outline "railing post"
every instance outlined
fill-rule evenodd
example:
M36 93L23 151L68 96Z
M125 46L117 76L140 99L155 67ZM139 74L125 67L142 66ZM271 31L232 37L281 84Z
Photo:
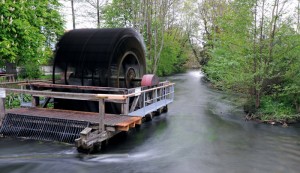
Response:
M5 102L6 94L5 89L1 89L0 87L0 127L2 124L2 122L4 118L5 114Z
M105 102L103 98L102 98L100 99L99 100L99 131L102 132L105 130L104 124L105 112Z
M145 108L146 96L146 92L144 92L143 95L143 111L145 115Z
M126 115L130 114L129 113L129 98L126 98L125 103L122 104L122 109L121 112L122 110L121 114Z
M32 107L36 107L39 106L40 102L40 101L39 97L33 96L32 99Z
M157 96L157 89L155 89L154 92L154 97L155 107L157 110L157 99L158 101Z
M174 100L174 97L175 89L174 85L172 85L172 100Z
M40 102L40 101L39 97L33 96L32 97L32 107L36 107L39 106ZM30 89L33 90L34 90L34 87L31 85L30 84Z

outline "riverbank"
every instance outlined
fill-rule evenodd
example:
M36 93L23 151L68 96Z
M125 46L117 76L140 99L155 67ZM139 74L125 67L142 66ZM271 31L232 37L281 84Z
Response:
M238 99L236 100L237 106L241 106L243 108L245 115L244 113L245 120L250 121L256 121L256 122L268 124L273 125L282 125L283 127L300 122L300 113L297 113L296 109L291 105L275 100L269 96L263 96L261 100L260 106L257 110L255 107L255 104L253 100L250 96L245 93L240 92L235 90L226 89L222 86L221 85L217 85L209 80L206 76L204 72L203 74L204 76L201 80L206 83L207 86L211 88L216 90L225 91L235 95Z

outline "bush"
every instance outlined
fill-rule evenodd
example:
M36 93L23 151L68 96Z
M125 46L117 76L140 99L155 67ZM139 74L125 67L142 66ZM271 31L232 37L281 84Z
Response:
M42 74L42 72L39 66L40 65L38 65L34 63L29 63L25 64L23 68L20 71L18 75L18 77L25 79L25 78L28 79L36 79L40 78L40 77Z
M292 122L298 119L299 119L299 114L298 116L295 108L294 105L290 104L290 102L284 100L284 98L280 99L276 98L274 98L271 96L265 96L263 97L262 97L260 109L259 107L258 112L258 117L263 121L272 120L270 121L287 122Z
M19 108L20 108L22 102L31 102L31 98L32 99L31 95L27 94L26 94L11 93L6 96L5 107L6 109Z

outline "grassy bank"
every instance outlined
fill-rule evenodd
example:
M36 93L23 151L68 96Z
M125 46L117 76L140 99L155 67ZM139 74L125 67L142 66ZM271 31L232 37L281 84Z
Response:
M235 94L237 100L236 103L239 106L243 107L245 114L245 119L274 125L282 125L286 126L289 124L296 123L300 122L300 114L297 109L296 105L292 102L296 99L273 94L261 96L260 102L260 106L256 109L255 103L255 99L248 93L241 90L236 90L232 88L228 88L224 87L221 83L217 83L212 81L205 77L203 80L207 82L209 87L219 90L226 91Z
M263 96L261 100L261 103L259 108L254 111L256 112L251 112L247 114L247 119L254 120L258 120L258 121L270 124L280 124L285 125L293 123L299 122L300 118L300 115L295 108L295 106L288 101L286 101L270 96Z

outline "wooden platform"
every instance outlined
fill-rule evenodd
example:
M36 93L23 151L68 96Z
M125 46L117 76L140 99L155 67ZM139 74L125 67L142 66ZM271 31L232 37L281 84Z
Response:
M11 109L6 111L6 113L22 115L53 118L60 119L64 119L90 122L91 124L95 124L99 123L99 115L98 113L88 112L74 111L64 110L55 109L35 108L17 108L15 109ZM127 131L131 128L135 127L136 124L141 124L142 122L142 118L140 117L135 117L122 115L106 114L105 115L104 120L104 124L107 129L113 131L113 130L122 131Z

